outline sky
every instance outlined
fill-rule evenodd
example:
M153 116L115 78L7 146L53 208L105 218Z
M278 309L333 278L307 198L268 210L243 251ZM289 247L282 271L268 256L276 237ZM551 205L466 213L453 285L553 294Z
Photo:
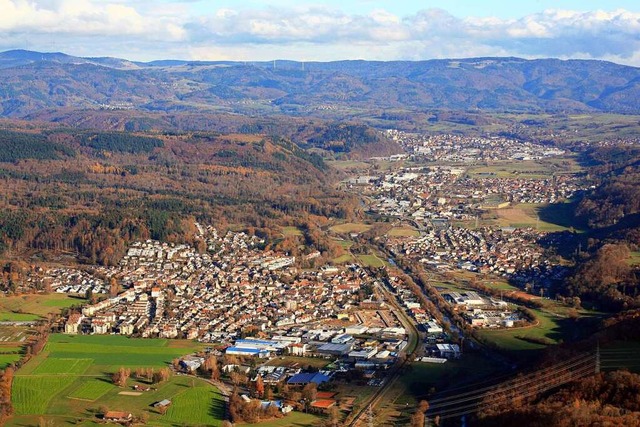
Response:
M142 61L162 59L209 60L260 60L287 59L303 61L325 61L349 59L385 60L417 60L490 56L514 56L526 58L599 59L640 67L640 0L610 0L329 0L321 1L287 0L0 0L0 50L25 49L46 52L58 51L78 56L110 56Z

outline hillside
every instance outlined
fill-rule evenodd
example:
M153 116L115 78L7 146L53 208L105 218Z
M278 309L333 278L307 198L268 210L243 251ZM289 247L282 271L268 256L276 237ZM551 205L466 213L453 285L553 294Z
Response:
M0 256L21 254L33 251L73 251L92 263L113 264L131 240L151 238L172 241L188 240L194 219L222 227L241 224L267 234L281 226L296 223L305 218L351 217L357 206L357 200L335 190L332 185L338 177L317 154L309 153L285 138L233 134L225 135L203 132L167 135L58 129L38 131L17 129L0 131L0 178L3 183L0 193Z
M330 110L339 119L359 112L368 115L386 110L417 111L436 109L541 112L578 111L629 113L640 113L640 69L602 61L504 58L383 62L351 61L299 63L288 61L263 63L160 61L141 63L112 58L78 58L59 53L51 54L23 51L9 51L0 54L0 115L7 117L23 117L46 109L75 108L131 109L167 112L231 112L258 115L270 114L311 115Z

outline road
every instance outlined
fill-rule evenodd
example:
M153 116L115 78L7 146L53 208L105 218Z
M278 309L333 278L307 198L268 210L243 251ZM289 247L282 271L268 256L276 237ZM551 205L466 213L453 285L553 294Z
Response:
M398 379L404 367L413 356L421 349L420 342L420 334L414 322L399 305L394 295L382 286L376 285L374 291L379 295L383 296L385 301L392 307L393 311L400 320L408 335L407 345L401 354L405 356L400 363L396 363L390 370L383 385L363 404L361 409L354 415L347 418L345 425L353 427L363 425L368 421L369 407L372 411L380 402L385 394Z

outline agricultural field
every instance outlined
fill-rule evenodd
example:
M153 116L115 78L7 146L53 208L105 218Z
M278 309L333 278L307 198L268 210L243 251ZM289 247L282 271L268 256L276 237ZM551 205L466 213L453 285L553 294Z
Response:
M630 256L629 261L628 261L630 265L635 266L640 265L640 252L631 252Z
M40 316L32 314L25 313L21 313L9 312L4 311L0 313L0 321L7 322L15 322L30 321L39 320Z
M66 376L58 375L54 376L48 375L42 375L26 376L16 375L14 379L12 390L12 400L16 415L33 414L42 414L46 411L50 401L57 394L61 392L73 383L77 378L73 376Z
M352 246L353 246L353 242L351 241L340 239L334 239L334 241L344 249L347 250Z
M499 348L525 356L529 354L533 356L537 350L543 349L548 345L571 340L589 332L589 320L597 321L599 314L583 311L573 313L582 317L583 322L581 323L571 317L568 313L571 309L564 307L556 306L554 302L550 302L542 309L532 311L536 314L537 324L521 328L517 328L494 330L479 330L480 335L484 338L495 343Z
M97 365L105 366L154 367L166 366L175 358L201 348L203 346L187 341L181 341L183 345L179 347L169 346L169 340L159 339L134 339L122 336L107 336L103 335L83 336L56 334L51 336L45 349L49 358L76 359L93 359L92 370ZM124 353L127 357L123 358Z
M72 297L65 294L54 293L48 294L32 294L16 296L7 296L0 299L0 313L22 313L34 315L38 317L44 317L48 314L53 313L58 313L61 308L82 304L86 301L84 299Z
M105 379L93 379L82 383L75 389L69 393L68 397L70 398L94 401L96 400L106 393L116 387Z
M98 420L95 415L99 408L104 407L113 410L122 410L147 417L151 425L164 426L183 425L219 425L224 415L224 404L217 389L205 381L186 376L173 376L169 381L156 385L156 389L136 395L122 394L132 389L113 386L110 376L121 366L126 366L133 371L138 367L160 368L168 366L174 358L202 349L200 344L185 340L135 339L122 336L72 336L53 334L42 353L34 357L16 372L13 385L13 401L16 416L11 419L8 425L37 425L40 417L57 425L91 425ZM164 416L153 409L151 404L163 399L169 399L181 404L171 407ZM127 386L148 384L130 378Z
M420 235L419 231L412 227L404 226L402 227L393 227L387 234L387 236L392 237L417 237Z
M542 179L547 178L555 172L562 170L559 165L553 163L540 161L500 161L487 166L473 167L466 172L472 178L482 177L503 178L511 178Z
M55 375L80 374L84 373L93 362L93 359L55 358L47 358L34 369L33 373L34 375L45 374Z
M507 208L491 210L496 219L489 221L499 226L523 228L531 227L538 230L551 232L568 230L576 222L572 217L573 205L569 203L561 203L559 204L533 205L529 204L520 204Z
M353 256L348 253L333 259L332 262L335 264L340 264L351 263L355 261Z
M379 258L379 257L374 254L370 254L366 255L357 255L357 257L360 263L365 266L374 267L381 267L385 265L385 262Z
M2 325L0 328L0 369L4 368L10 364L18 362L21 358L24 352L25 345L30 339L34 332L31 328L24 326Z
M3 369L13 363L17 362L22 356L21 354L11 353L0 353L0 369Z
M330 230L335 233L343 234L350 233L361 233L367 231L372 228L372 225L365 224L361 223L345 223L330 227Z
M198 381L196 385L175 396L172 401L172 405L162 419L163 422L192 425L200 425L213 426L221 424L221 419L224 414L224 401L218 391L203 381Z
M362 161L352 160L330 160L325 163L336 169L344 171L350 171L365 170L370 167L370 164Z

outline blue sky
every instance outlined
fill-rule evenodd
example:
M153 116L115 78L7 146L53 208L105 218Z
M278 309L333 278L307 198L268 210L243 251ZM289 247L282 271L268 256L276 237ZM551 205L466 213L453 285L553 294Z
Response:
M267 0L224 0L218 1L196 0L192 2L194 11L204 13L213 7L244 8L263 8L267 6L293 6L303 4L319 4L341 9L348 13L365 14L374 9L383 9L400 16L412 14L421 9L437 8L446 10L456 17L477 16L481 17L494 16L501 18L516 18L547 9L564 9L580 11L625 9L631 11L640 11L640 2L636 0L604 1L576 0L426 0L419 1L413 0L329 0L321 1ZM164 0L169 3L176 2L171 0Z
M314 1L288 0L0 0L0 50L20 48L43 51L61 51L78 56L116 56L135 60L174 59L205 60L255 60L288 59L311 61L351 59L389 60L413 60L483 56L517 56L527 58L549 57L599 59L640 66L640 1L503 0L421 0L336 0Z

